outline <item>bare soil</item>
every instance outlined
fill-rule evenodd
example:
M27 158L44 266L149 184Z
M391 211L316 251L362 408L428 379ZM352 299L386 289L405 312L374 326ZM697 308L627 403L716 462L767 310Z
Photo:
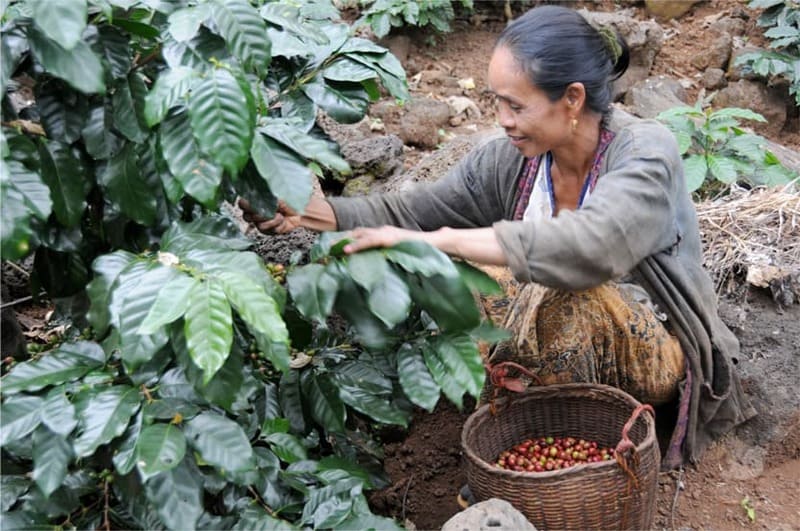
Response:
M712 529L800 529L800 505L797 501L800 484L800 395L795 387L800 375L800 304L782 308L775 303L768 291L745 286L743 278L740 290L719 300L722 317L736 334L742 345L741 359L735 360L744 385L760 415L713 445L697 464L659 476L658 511L653 529L707 530ZM375 510L405 521L418 529L438 529L460 509L455 500L458 490L466 481L460 443L462 426L475 404L467 404L462 412L443 400L433 413L418 412L407 434L399 434L385 446L386 468L393 485L372 495L371 502ZM486 73L491 47L506 21L488 16L477 25L465 22L455 25L455 31L431 45L418 36L413 38L404 65L410 78L419 77L412 94L437 98L455 95L468 95L481 109L483 117L446 129L444 139L494 126L494 113L486 89ZM756 43L764 37L755 24L756 13L745 8L747 3L717 0L701 3L679 21L680 37L666 40L650 74L695 79L698 73L691 63L692 56L703 52L711 38L703 23L707 16L742 8L749 14L748 37ZM766 130L756 132L795 150L800 143L797 131L786 129L772 138ZM413 148L405 153L405 167L411 167L426 153ZM463 91L455 81L472 78L476 89ZM615 8L612 2L600 2L589 7L606 10ZM698 94L697 86L688 90L691 103ZM643 8L636 4L635 13L645 20Z

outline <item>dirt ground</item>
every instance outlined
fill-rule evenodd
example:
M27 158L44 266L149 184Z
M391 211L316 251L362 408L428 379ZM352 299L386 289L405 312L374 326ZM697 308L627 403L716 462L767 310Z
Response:
M681 471L660 474L655 529L696 530L755 529L785 530L800 529L800 505L797 501L800 484L800 394L795 387L800 375L800 304L779 308L768 291L742 286L737 293L720 299L720 311L726 323L736 334L742 344L742 359L736 361L744 385L760 415L711 447L696 466L689 466ZM419 529L437 529L460 509L454 500L460 486L465 483L464 460L460 448L461 427L471 411L472 403L461 412L442 400L433 414L418 413L407 436L390 439L386 449L386 469L394 484L372 496L373 508ZM404 64L411 79L417 73L439 72L434 83L423 83L431 77L424 74L415 94L441 98L453 94L453 84L440 79L474 79L476 90L469 95L483 111L481 120L448 129L445 134L462 134L493 125L494 117L489 96L483 93L490 50L504 20L485 20L480 26L462 24L434 46L427 46L414 39ZM724 10L746 7L746 3L731 1L705 1L680 20L681 38L666 40L651 73L692 79L696 71L689 63L694 54L702 53L710 37L703 27L704 18ZM798 132L785 130L771 140L797 150ZM406 152L406 167L412 166L424 153L413 149ZM749 23L755 42L760 38L753 15ZM692 103L698 89L688 88ZM613 8L613 4L599 3L598 9Z

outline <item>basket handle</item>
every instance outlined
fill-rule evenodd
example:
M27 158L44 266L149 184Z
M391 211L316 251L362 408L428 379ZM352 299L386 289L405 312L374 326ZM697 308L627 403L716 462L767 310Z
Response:
M637 419L645 411L649 411L652 415L656 415L653 408L650 404L639 404L633 411L630 417L623 427L622 432L622 437L615 449L615 453L618 455L629 450L635 452L635 446L629 437L629 433Z
M535 381L537 385L541 385L541 380L537 375L525 367L517 363L510 361L505 361L492 365L486 362L485 367L489 375L489 379L492 385L496 390L502 388L516 392L523 392L527 386L520 378L516 378L508 377L508 368L511 367Z

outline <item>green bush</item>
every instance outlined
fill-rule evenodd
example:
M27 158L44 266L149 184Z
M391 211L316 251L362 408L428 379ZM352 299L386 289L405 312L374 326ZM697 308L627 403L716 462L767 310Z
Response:
M375 35L379 38L386 36L393 28L408 26L423 28L432 27L436 32L446 33L451 31L451 23L455 17L454 4L455 0L360 0L361 7L365 9L356 25L368 24ZM473 0L460 0L460 4L465 8L471 10L473 6Z
M710 107L703 108L704 103L701 99L695 106L676 107L660 113L657 118L670 128L676 137L683 160L687 185L691 193L703 188L708 194L734 183L744 183L752 186L785 184L796 178L796 174L783 166L773 153L766 148L766 140L760 136L743 131L738 120L766 121L761 115L747 109L729 108L714 110Z
M350 170L335 146L315 125L320 110L342 123L361 120L380 83L398 100L408 97L403 69L385 49L353 35L329 0L250 3L246 0L177 1L129 0L12 1L2 14L2 257L14 261L34 254L33 282L59 303L71 325L63 343L14 365L0 380L1 511L4 529L48 526L121 529L396 528L394 521L371 514L363 491L385 485L380 447L372 438L374 424L406 425L415 406L431 411L442 394L459 406L465 393L478 397L485 377L476 341L499 336L481 323L473 292L498 288L486 275L425 245L409 244L342 257L340 234L325 234L312 249L310 265L282 267L264 263L219 206L243 196L264 213L274 212L277 196L302 211L311 194L313 169ZM18 110L5 91L26 79L34 81L34 105Z
M764 9L757 22L759 26L769 28L764 34L770 41L770 50L761 51L744 54L734 62L738 65L745 65L756 74L765 78L776 77L785 77L789 82L789 92L794 95L796 103L800 107L800 4L795 0L751 0L748 6L754 9Z

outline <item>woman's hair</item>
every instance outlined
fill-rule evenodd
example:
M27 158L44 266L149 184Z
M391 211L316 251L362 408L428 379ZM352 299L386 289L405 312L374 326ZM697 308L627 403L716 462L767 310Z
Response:
M629 48L624 39L615 31L609 28L595 29L579 12L564 7L548 5L531 9L507 26L499 37L495 46L507 48L534 85L545 92L552 102L562 97L568 85L574 82L581 82L585 87L587 105L591 110L604 115L609 111L612 98L612 83L625 72L629 63Z

